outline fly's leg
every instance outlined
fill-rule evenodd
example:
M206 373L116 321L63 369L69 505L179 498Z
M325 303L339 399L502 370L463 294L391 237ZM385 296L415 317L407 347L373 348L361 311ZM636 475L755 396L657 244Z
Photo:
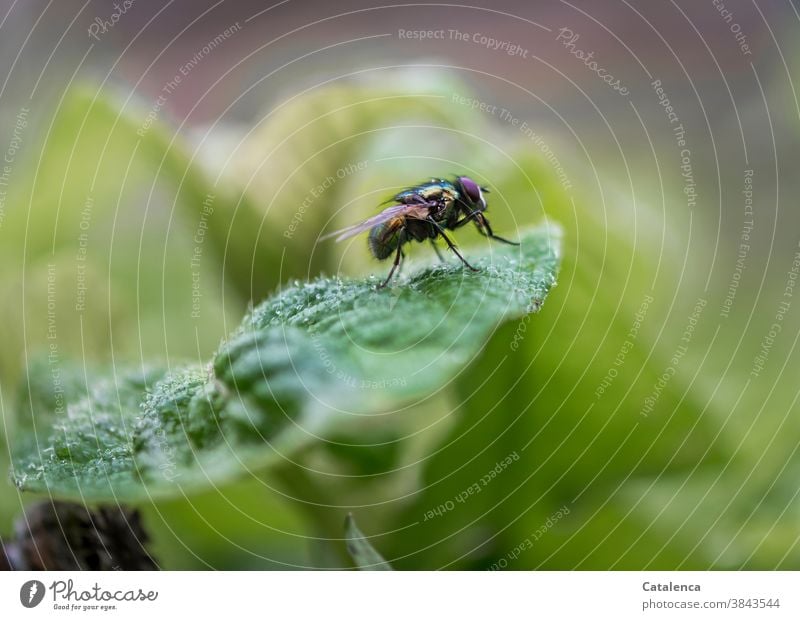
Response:
M490 225L487 219L483 215L481 224L476 219L476 226L481 234L490 238L501 242L506 244L518 246L521 244L517 242L514 242L494 234Z
M393 265L386 279L378 287L379 289L386 287L400 263L403 256L402 246L406 239L406 235L405 228L403 228L398 235L398 244Z
M401 248L400 252L401 256L401 260L398 269L398 275L402 273L402 270L405 264L405 260L406 256L404 251Z
M445 241L450 249L454 252L466 267L473 271L480 271L480 270L472 266L461 254L453 242L449 238L439 224L429 217L428 221L431 222L438 231Z

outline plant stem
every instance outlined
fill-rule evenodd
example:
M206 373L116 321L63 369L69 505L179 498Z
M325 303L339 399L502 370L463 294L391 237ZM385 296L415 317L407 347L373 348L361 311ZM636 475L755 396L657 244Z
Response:
M348 507L335 508L335 503L325 489L315 480L313 475L300 464L288 464L270 471L270 478L276 481L288 498L301 510L319 538L316 542L320 543L324 550L322 560L334 560L338 565L325 567L332 568L347 568L352 566L352 561L346 549L344 530L344 521Z

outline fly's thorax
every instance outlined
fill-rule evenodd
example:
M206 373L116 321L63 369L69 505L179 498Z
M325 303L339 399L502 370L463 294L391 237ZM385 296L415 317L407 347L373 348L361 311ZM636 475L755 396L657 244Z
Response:
M414 204L420 202L421 197L414 188L399 193L394 196L394 200L399 203L406 204Z
M419 187L419 194L429 202L447 203L451 203L458 198L459 192L452 183L445 181L439 181Z
M427 203L438 204L443 206L450 204L459 198L459 193L457 188L449 181L439 179L435 179L430 181L408 189L396 195L395 198L398 202L405 204Z

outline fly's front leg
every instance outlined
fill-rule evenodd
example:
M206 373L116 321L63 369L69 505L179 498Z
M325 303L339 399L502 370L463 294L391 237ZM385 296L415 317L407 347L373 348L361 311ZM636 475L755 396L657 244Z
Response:
M481 234L495 240L511 245L519 246L521 243L514 242L494 234L488 220L483 215L480 219L475 221L476 226Z
M473 211L466 215L462 219L457 221L452 227L454 230L461 227L470 221L476 218L481 212L479 211ZM477 219L476 224L477 226Z

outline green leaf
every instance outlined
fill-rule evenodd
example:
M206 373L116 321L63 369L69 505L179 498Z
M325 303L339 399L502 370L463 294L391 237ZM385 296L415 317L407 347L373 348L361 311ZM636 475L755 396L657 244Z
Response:
M559 230L552 226L523 232L523 248L489 246L474 262L479 272L464 270L456 260L424 269L410 276L403 285L378 289L383 274L362 281L326 279L296 285L263 304L245 320L242 329L246 331L285 326L297 327L309 333L321 355L325 357L329 371L343 382L365 390L387 392L408 397L434 390L453 374L452 369L466 364L473 359L493 329L509 318L517 318L538 310L555 279L558 260Z
M361 570L378 570L389 571L393 570L391 566L374 548L359 529L352 514L348 514L345 521L345 528L347 544L347 548L357 567Z
M45 491L48 480L72 486L84 486L89 496L97 488L112 488L119 483L127 483L134 466L131 439L138 406L147 385L163 376L163 370L122 372L112 379L96 381L89 396L70 401L68 392L53 397L54 409L41 416L45 429L38 426L34 417L34 431L25 434L15 445L17 457L13 459L15 482L20 489L35 488Z
M24 355L30 354L95 361L111 359L165 359L169 356L211 355L227 320L237 320L245 306L243 298L223 289L221 260L228 234L226 216L234 208L192 162L180 136L173 136L167 127L156 123L142 137L137 133L148 111L122 106L121 100L83 84L67 90L56 108L30 128L30 149L15 164L13 182L8 186L7 213L0 231L0 256L5 267L0 277L0 311L5 319L0 327L0 380L7 386L18 382ZM215 194L203 239L197 235L208 194ZM258 227L245 216L252 211L243 207L236 219L244 230Z
M414 135L414 144L435 144L445 153L465 148L455 141L454 128L481 125L465 106L454 106L449 99L465 88L448 74L423 75L420 71L394 73L391 80L355 80L311 90L272 109L243 139L230 140L223 129L194 146L165 123L157 122L142 130L150 110L85 83L68 89L52 116L30 127L30 156L17 162L0 233L0 254L6 267L0 278L2 289L24 293L0 296L0 310L5 319L0 327L0 379L5 387L18 382L23 353L45 350L52 343L47 309L56 303L59 356L93 360L180 357L209 354L217 344L221 328L240 314L248 300L261 299L286 279L317 274L335 262L340 246L326 244L310 249L322 228L354 198L353 184L382 166L375 160L376 143L392 143L399 134ZM370 213L386 195L385 178L360 203ZM349 206L339 217L348 225L360 211Z
M520 246L482 244L481 250L465 251L480 271L465 270L456 260L421 268L387 288L376 288L383 274L360 280L325 278L291 285L253 310L206 368L191 366L169 370L138 371L92 380L88 391L79 389L61 395L61 410L49 434L38 425L19 445L14 464L14 480L21 489L89 500L113 497L117 500L179 494L228 480L250 470L277 465L301 447L313 445L346 428L365 426L377 418L384 429L404 420L400 404L434 394L458 375L502 323L538 311L555 280L560 254L560 231L551 225L521 231ZM46 395L32 398L33 403L52 404ZM34 411L34 422L48 418Z

